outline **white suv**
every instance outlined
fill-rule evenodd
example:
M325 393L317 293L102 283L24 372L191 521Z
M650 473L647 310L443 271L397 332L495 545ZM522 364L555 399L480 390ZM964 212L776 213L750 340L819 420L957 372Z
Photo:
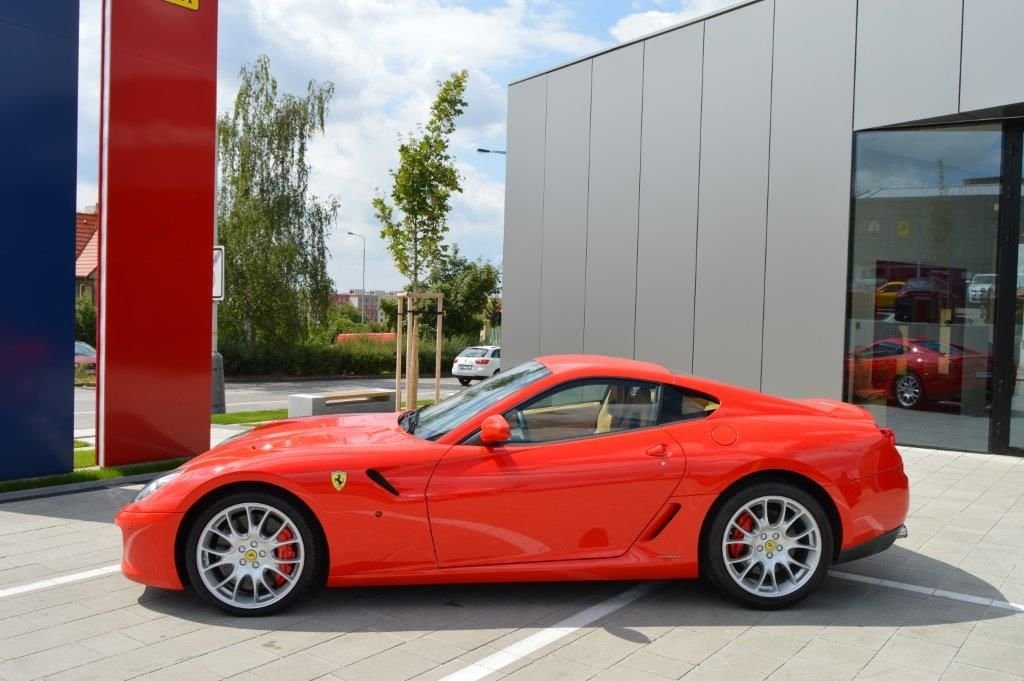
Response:
M473 379L483 379L499 373L501 349L499 346L475 346L464 349L455 359L452 369L452 375L457 378L463 386L468 386Z

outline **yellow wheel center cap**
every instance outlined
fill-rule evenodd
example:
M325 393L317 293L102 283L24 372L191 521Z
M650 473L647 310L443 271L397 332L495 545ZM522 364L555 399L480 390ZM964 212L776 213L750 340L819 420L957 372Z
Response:
M776 542L773 540L767 540L765 543L765 551L775 551L777 546Z
M254 561L257 559L258 555L256 551L250 548L245 554L245 558L250 561Z

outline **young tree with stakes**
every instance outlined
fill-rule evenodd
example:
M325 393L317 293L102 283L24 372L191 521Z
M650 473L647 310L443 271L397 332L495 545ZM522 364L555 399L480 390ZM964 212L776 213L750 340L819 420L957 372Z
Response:
M376 216L382 227L381 234L393 258L397 270L411 281L411 295L409 302L407 377L411 401L415 402L417 391L418 363L417 296L427 273L444 259L448 248L444 241L448 228L447 216L450 211L452 194L462 192L460 173L449 150L450 139L456 128L456 121L466 107L464 96L468 78L467 70L454 73L439 85L438 93L431 107L428 122L414 133L400 139L398 168L389 171L393 182L389 198L378 192L372 202ZM399 317L398 322L400 333L403 320ZM401 348L396 366L400 366Z

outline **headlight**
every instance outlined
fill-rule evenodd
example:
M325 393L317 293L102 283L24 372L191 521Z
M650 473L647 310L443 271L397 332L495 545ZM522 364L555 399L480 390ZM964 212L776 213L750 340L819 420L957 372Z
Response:
M149 482L138 494L134 499L133 503L139 502L146 498L158 490L178 477L182 471L173 471Z

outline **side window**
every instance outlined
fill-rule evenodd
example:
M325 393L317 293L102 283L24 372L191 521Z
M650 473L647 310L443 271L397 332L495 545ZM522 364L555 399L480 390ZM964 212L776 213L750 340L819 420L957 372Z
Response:
M492 355L493 358L499 358L500 360L501 354L501 350L502 349L498 348L493 350Z
M662 402L659 423L670 423L707 417L719 407L719 403L717 399L709 395L679 387L666 385L662 387Z
M884 357L897 356L903 354L904 348L899 344L888 342L881 342L876 345L872 356L877 358Z
M580 438L655 425L660 393L658 386L647 382L609 379L576 382L557 387L511 410L504 415L510 426L513 442L538 443Z

